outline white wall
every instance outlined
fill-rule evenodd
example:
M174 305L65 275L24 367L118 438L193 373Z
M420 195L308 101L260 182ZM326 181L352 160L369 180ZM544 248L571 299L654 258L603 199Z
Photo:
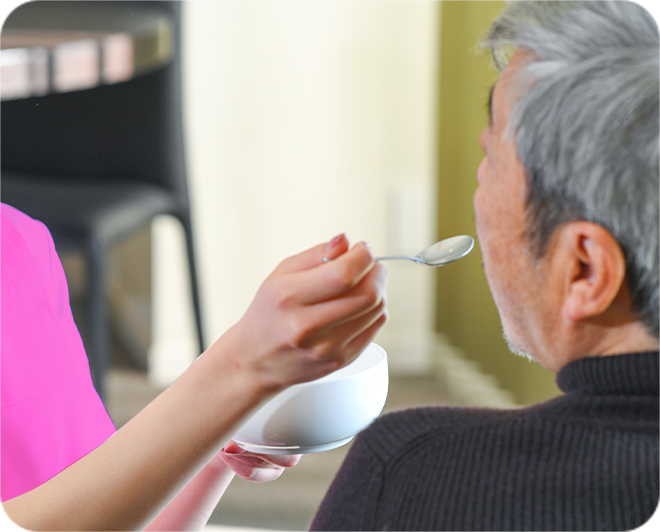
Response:
M376 254L414 252L435 241L434 122L437 6L434 2L360 1L219 1L189 0L185 5L185 83L189 168L198 235L207 335L213 340L241 317L263 278L285 257L345 231L352 241L368 240ZM433 321L433 289L431 272L413 264L389 263L389 324L376 340L388 350L393 370L417 371L428 366L426 347ZM172 338L176 327L190 334L191 328L181 323L186 317L157 317L156 336ZM176 276L170 271L164 279L164 291ZM169 245L169 235L156 240Z

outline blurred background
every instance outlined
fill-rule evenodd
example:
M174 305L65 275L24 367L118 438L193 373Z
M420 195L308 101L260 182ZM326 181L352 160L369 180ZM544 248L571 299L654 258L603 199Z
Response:
M376 254L414 254L437 240L457 234L475 235L472 201L481 154L477 139L486 122L488 93L497 76L487 55L477 48L479 37L505 5L499 1L221 1L189 0L182 2L179 20L180 39L181 110L188 192L199 278L201 315L207 346L242 316L262 280L285 257L345 232L352 242L368 241ZM406 263L389 263L388 307L391 320L375 340L388 351L391 381L387 410L426 404L450 404L518 407L557 395L553 374L508 352L484 275L478 243L468 258L437 270ZM119 427L180 374L199 353L186 259L186 235L174 217L161 215L110 249L106 289L111 348L104 401ZM305 529L348 447L308 457L278 482L258 487L236 480L213 516L213 526L282 529ZM84 253L62 252L75 312L87 346L85 303L89 287ZM3 91L10 86L8 44L3 28ZM76 17L76 6L62 17Z
M478 38L503 7L503 2L416 2L184 1L183 17L184 115L191 200L197 237L204 321L210 342L241 317L262 280L285 257L344 232L354 241L367 240L378 254L414 253L435 241L458 233L475 234L471 200L476 186L476 170L482 156L477 139L487 120L487 95L496 77L488 56L477 49ZM393 373L443 372L444 357L459 357L476 362L474 370L492 377L493 393L502 390L515 404L527 404L555 394L554 380L536 365L510 355L502 337L500 322L485 281L478 247L464 260L435 271L406 263L389 263L388 301L390 321L377 340L387 349ZM189 362L179 355L186 335L193 346L193 325L186 290L173 285L178 279L185 283L185 270L177 275L170 263L162 284L157 277L153 284L173 312L156 321L151 356ZM176 256L176 224L166 224L152 232L155 249L153 273ZM175 356L157 349L164 344L177 347ZM125 274L117 283L117 290L131 278ZM176 360L169 364L176 376ZM170 305L178 293L181 302Z

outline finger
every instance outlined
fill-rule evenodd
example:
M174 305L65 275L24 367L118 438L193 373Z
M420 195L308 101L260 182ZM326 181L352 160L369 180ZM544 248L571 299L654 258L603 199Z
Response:
M219 455L223 462L233 470L237 474L245 478L252 478L254 470L259 469L282 469L282 468L262 459L259 456L239 448L238 451L231 450L226 447Z
M345 234L340 234L324 244L320 244L314 247L283 260L274 271L273 274L283 274L307 270L318 266L323 263L324 258L332 260L344 253L349 249L349 243Z
M300 460L302 455L264 455L260 454L255 456L257 457L273 466L283 468L285 469L294 467L298 464Z
M345 351L356 339L368 331L372 331L371 338L380 329L387 319L387 313L384 300L377 307L357 318L339 325L328 328L316 335L316 338L310 337L305 347L308 349L316 349L322 358L332 358L335 353L340 353L344 356Z
M321 267L309 269L289 278L291 285L288 291L294 295L298 304L309 305L335 298L346 293L359 284L375 265L374 259L366 243L360 243L327 264L320 263Z
M317 330L322 331L329 327L335 327L354 320L370 312L379 306L385 299L386 292L387 270L383 265L377 264L359 284L344 295L340 297L305 307L301 318L305 323L300 325L301 330L304 326L309 331Z
M282 467L263 459L260 455L256 455L251 453L247 453L242 455L230 455L229 458L230 462L236 464L240 463L242 466L246 466L252 468L272 469L276 469Z
M284 468L272 466L266 467L253 466L253 465L237 460L232 460L228 462L229 467L239 476L244 479L253 482L259 483L268 482L279 478L284 470Z
M354 355L356 357L365 350L372 341L380 329L384 326L388 319L387 311L385 310L371 325L353 337L348 343L347 347Z
M298 463L301 455L285 455L276 457L271 455L261 455L247 452L239 448L234 442L230 442L219 456L228 467L236 474L242 478L251 482L258 483L262 483L275 480L280 477L286 467L292 467Z
M384 326L388 318L387 312L383 312L378 317L373 320L369 326L359 332L351 331L344 340L347 341L341 351L343 358L342 364L337 367L342 367L349 364L359 356L368 346L374 339L379 330Z
M289 468L297 465L302 455L274 455L255 453L244 450L232 440L223 449L223 453L230 456L232 459L236 459L244 462L244 463L261 467L267 467L270 465L278 467Z
M267 469L274 468L287 468L294 467L299 461L301 455L265 455L247 452L243 454L230 454L232 460L236 461L254 468L263 468Z
M281 467L276 469L254 469L249 472L249 476L241 476L246 480L251 481L249 482L260 484L264 483L271 482L278 479L282 475L284 471Z
M341 341L346 343L341 348L337 349L335 344L335 349L329 349L325 356L332 368L319 376L322 376L337 370L353 362L367 347L374 339L377 333L387 321L387 313L383 312L374 319L370 325L358 332L354 330L350 331L342 338L332 337L337 341ZM347 333L346 330L339 334Z

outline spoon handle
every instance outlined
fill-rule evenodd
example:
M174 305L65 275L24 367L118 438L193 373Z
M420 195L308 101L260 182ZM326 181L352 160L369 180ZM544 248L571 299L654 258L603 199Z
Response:
M421 264L425 264L425 261L419 258L420 257L408 256L380 256L382 257L376 257L374 261L396 260L408 260Z

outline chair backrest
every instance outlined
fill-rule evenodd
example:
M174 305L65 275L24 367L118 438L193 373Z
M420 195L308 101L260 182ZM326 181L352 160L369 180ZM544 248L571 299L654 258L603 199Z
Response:
M133 2L101 2L125 8L127 4L140 5L162 10L172 19L174 58L158 70L137 76L127 81L73 92L53 93L38 97L3 101L1 111L1 166L3 170L47 177L100 181L109 180L138 180L159 185L173 191L187 204L188 199L183 131L181 83L181 1L155 1Z

